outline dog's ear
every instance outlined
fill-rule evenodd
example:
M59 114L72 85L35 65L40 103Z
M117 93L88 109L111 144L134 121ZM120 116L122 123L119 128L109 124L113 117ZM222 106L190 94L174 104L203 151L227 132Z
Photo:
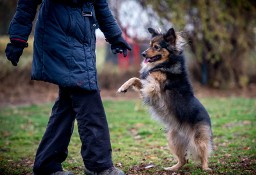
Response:
M159 35L158 31L156 31L156 30L152 28L148 28L149 33L152 35L152 38L156 36L157 35Z
M176 37L176 36L175 32L173 28L170 28L167 32L167 33L163 35L164 40L172 45L175 45Z

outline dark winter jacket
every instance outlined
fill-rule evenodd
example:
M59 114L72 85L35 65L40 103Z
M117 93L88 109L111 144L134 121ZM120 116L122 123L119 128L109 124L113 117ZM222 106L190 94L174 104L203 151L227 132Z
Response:
M32 80L41 80L57 84L64 87L80 87L89 90L98 90L96 70L95 45L95 30L99 27L107 39L112 38L118 35L121 35L121 31L110 11L106 0L102 0L88 1L84 0L79 3L72 2L76 0L43 0L43 3L39 0L19 0L16 12L9 29L10 38L15 38L27 41L29 34L31 33L32 25L37 10L37 6L41 3L38 18L35 29L34 42L33 62L32 65Z

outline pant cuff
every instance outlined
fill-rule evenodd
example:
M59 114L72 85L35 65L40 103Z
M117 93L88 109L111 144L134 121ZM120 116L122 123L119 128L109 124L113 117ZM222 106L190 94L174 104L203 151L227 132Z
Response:
M113 163L111 162L112 163L108 163L100 165L95 166L94 164L94 166L90 164L85 164L86 169L88 169L90 171L96 172L100 172L110 168L113 167Z

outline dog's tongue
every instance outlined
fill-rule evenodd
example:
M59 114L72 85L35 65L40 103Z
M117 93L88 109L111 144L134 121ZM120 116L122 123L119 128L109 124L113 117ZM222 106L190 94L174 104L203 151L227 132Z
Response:
M150 59L151 58L145 58L144 61L144 63L148 63Z

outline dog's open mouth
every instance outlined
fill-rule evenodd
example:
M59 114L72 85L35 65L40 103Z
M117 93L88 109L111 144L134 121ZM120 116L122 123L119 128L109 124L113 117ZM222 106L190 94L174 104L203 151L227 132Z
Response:
M157 56L150 57L146 57L144 60L145 63L149 63L148 62L150 63L160 60L162 56L160 55L155 55Z

